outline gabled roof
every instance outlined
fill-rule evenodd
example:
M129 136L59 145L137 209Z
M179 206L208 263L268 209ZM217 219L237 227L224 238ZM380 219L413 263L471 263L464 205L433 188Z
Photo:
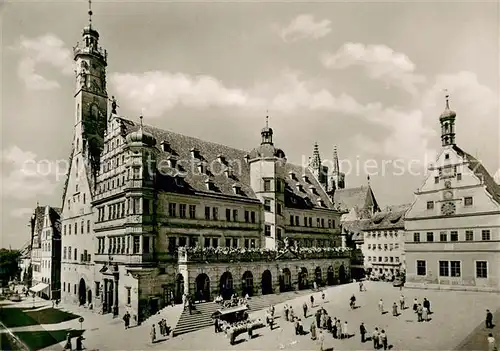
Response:
M500 185L496 183L492 176L488 172L484 166L474 157L464 151L458 146L454 145L453 148L459 156L464 158L468 163L468 167L478 178L482 179L487 191L498 204L500 204Z
M373 230L396 229L404 229L404 219L406 211L409 209L410 205L398 205L399 209L392 211L377 212L366 224L364 230Z
M369 203L370 197L374 204L374 211L378 209L378 205L372 190L370 186L361 186L359 187L340 189L336 189L334 195L334 203L337 208L338 205L341 209L349 211L354 208L358 209L359 211L366 210Z
M243 199L258 201L257 197L250 184L250 167L248 163L248 152L246 151L150 126L144 124L143 129L154 136L157 142L156 147L158 151L158 186L169 192L192 193L213 193ZM295 181L286 176L285 199L285 207L305 208L318 207L318 199L322 200L325 208L333 208L328 196L313 175L307 168L297 165L286 163L284 168L287 176L289 172L293 172L297 175ZM116 117L122 124L121 131L124 136L139 129L139 124L121 117ZM167 161L170 157L177 160L177 171L169 167ZM201 174L196 170L200 163L206 166L207 174ZM227 168L232 168L234 172L228 177L223 171ZM169 151L164 151L161 146L162 142L167 142L169 146ZM192 158L191 151L195 149L198 153L198 158ZM240 192L236 195L233 188L236 184L240 188ZM208 191L206 183L208 179L213 187ZM307 175L308 184L302 179L302 175ZM297 188L297 184L302 184L303 192ZM223 156L223 163L219 161L219 156ZM316 194L312 192L311 185L315 190ZM174 176L181 172L182 176Z

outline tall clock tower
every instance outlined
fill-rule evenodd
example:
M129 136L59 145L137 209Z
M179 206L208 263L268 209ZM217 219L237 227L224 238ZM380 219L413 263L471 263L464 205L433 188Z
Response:
M103 145L104 134L106 127L106 122L108 99L107 95L106 82L107 51L99 47L99 33L92 27L92 12L89 7L89 24L83 29L82 36L82 40L73 48L74 54L76 81L75 93L74 97L75 103L75 132L74 147L75 151L74 156L80 154L86 163L90 165L94 175L99 168L99 160Z

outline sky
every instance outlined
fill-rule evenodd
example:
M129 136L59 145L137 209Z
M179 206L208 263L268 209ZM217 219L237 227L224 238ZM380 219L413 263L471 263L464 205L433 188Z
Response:
M324 162L331 162L334 145L338 151L348 187L370 184L381 207L412 202L415 192L425 179L427 166L434 161L440 149L439 116L444 109L446 93L450 95L450 107L457 112L456 124L457 144L480 159L492 175L500 173L499 133L499 6L497 2L293 2L127 2L94 0L92 26L100 32L100 45L108 51L107 91L117 97L120 115L136 121L142 112L146 124L247 150L258 146L267 113L276 145L285 151L288 162L305 163L317 141ZM37 203L61 207L65 169L63 165L70 155L73 135L75 81L72 48L81 38L81 30L88 22L88 2L75 0L62 2L4 2L2 6L1 135L1 181L2 247L19 247L29 240L28 220Z

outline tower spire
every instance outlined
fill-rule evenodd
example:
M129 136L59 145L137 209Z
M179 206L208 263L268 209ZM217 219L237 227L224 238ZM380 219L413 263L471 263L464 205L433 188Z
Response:
M268 110L266 110L266 121L265 126L261 131L261 144L273 144L272 140L273 132L272 128L269 127L269 119Z
M267 109L266 111L266 128L270 127L269 126L269 113Z
M88 0L88 7L89 23L89 27L91 27L92 23L92 14L93 16L92 7L92 0Z
M337 147L335 144L333 154L333 173L336 174L340 172L339 166L339 162L338 155Z
M445 109L441 114L439 119L441 126L441 138L443 147L455 145L455 123L456 113L450 109L449 102L449 97L448 90L444 88L445 96Z

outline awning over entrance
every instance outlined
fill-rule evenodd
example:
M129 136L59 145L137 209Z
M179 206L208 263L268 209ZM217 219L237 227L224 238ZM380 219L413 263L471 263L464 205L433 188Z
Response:
M36 293L41 291L48 287L48 284L42 283L38 283L38 284L31 288L29 290Z

